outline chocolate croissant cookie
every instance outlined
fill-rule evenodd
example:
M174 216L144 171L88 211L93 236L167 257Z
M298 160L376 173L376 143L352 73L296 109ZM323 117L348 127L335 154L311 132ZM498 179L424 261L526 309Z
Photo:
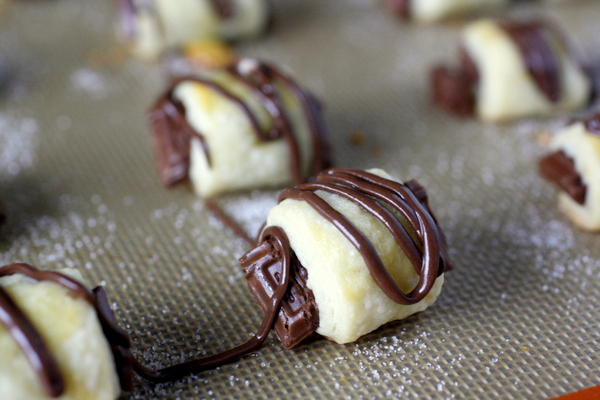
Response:
M586 70L575 56L563 37L552 25L539 21L529 22L501 21L486 19L469 24L463 31L460 55L461 63L460 68L436 67L432 72L432 88L434 102L439 106L457 115L470 116L474 115L484 120L494 122L531 116L552 114L559 111L571 111L580 109L590 102L593 82Z
M590 118L573 122L564 128L553 137L551 144L553 152L540 160L539 167L541 176L555 185L559 190L559 203L561 208L574 223L582 229L589 231L600 231L600 113Z
M122 346L127 340L123 332L114 325L112 315L101 290L92 293L81 283L82 278L76 269L68 269L57 272L39 271L26 264L14 264L0 268L0 398L33 400L55 398L70 400L101 400L116 399L123 390L131 390L132 385L130 368L123 358Z
M267 0L117 0L121 24L121 30L125 39L130 45L134 54L144 58L154 58L161 54L166 49L178 47L188 42L196 40L213 39L236 40L257 37L265 32L270 20L270 7Z
M91 291L81 282L81 276L77 270L41 271L27 264L18 263L0 267L0 400L46 400L56 398L63 400L115 400L124 392L133 391L133 373L153 382L163 382L177 380L187 375L224 365L260 348L268 336L289 281L283 274L283 283L273 294L273 300L262 324L255 335L245 343L220 353L155 370L145 367L132 355L130 340L126 332L117 326L106 295L102 287L98 287Z
M454 17L500 9L508 5L513 0L382 0L385 5L394 14L403 19L421 22L434 22Z
M414 180L403 184L394 180L382 170L363 171L340 169L330 169L319 174L314 182L302 184L282 191L278 205L272 209L255 247L240 259L250 290L263 309L269 308L271 295L278 286L282 276L288 274L291 281L274 326L274 330L286 348L293 348L315 332L339 343L351 342L387 323L424 310L434 302L440 293L444 279L444 272L450 269L445 237L429 208L425 189Z
M149 115L153 133L155 150L160 179L164 185L170 186L189 180L198 195L205 198L224 192L299 183L330 165L329 150L320 104L311 94L301 89L294 81L271 66L252 59L243 59L228 68L210 73L203 77L187 77L176 79L150 110Z

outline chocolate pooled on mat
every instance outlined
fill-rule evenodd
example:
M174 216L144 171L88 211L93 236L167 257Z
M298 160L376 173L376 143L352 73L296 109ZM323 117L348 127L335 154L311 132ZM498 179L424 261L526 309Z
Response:
M557 133L552 139L550 146L553 152L541 159L539 163L540 175L553 184L559 189L559 204L561 208L574 223L582 229L589 231L600 231L600 113L591 117L573 121Z
M561 111L572 111L581 109L590 103L593 86L592 79L563 36L554 26L542 21L516 21L484 19L467 25L463 30L460 53L460 64L458 68L439 66L432 69L431 82L434 103L449 112L462 116L474 115L484 120L493 122L539 115L548 115Z
M448 258L446 240L429 208L425 189L415 181L399 183L380 170L362 171L342 169L330 169L319 174L315 181L284 190L280 196L278 205L270 211L266 225L259 237L257 246L240 259L250 290L264 310L283 270L290 269L291 286L284 299L274 329L286 348L293 348L315 332L339 343L351 342L390 321L403 318L423 310L433 303L440 292L445 271L452 268ZM285 264L272 249L271 241L282 237L290 244L291 257Z
M251 59L243 59L228 68L210 73L205 77L190 77L176 79L166 92L161 96L149 112L160 179L164 185L171 186L189 179L198 195L205 198L226 192L266 187L275 187L304 182L307 178L330 166L329 146L320 104L314 96L300 88L294 81L270 65Z

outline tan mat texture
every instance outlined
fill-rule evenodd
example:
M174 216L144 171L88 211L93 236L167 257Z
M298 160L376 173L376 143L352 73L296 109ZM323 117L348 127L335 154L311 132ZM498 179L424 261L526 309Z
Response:
M265 347L235 363L172 383L155 385L139 379L131 399L249 398L332 399L416 398L425 399L543 399L599 384L600 236L577 231L556 208L556 192L536 174L536 162L545 150L538 144L539 132L557 127L567 116L494 125L451 117L429 106L428 69L436 62L453 62L460 22L431 26L404 25L390 16L376 0L274 0L276 25L268 37L236 47L240 53L280 65L324 101L337 166L356 168L380 167L405 180L416 178L428 189L432 206L448 236L455 268L448 276L439 302L423 313L389 325L347 346L320 339L286 352L272 334ZM132 336L136 355L151 367L164 366L231 347L248 339L263 317L246 286L236 259L248 249L185 187L165 190L156 177L145 112L167 83L164 67L124 57L113 30L116 19L112 1L88 0L14 1L0 21L0 60L8 71L8 82L0 101L0 200L8 214L8 222L0 228L0 265L22 260L42 268L78 267L91 283L105 284L120 323ZM555 18L587 57L600 61L600 2L575 0L552 6L523 5L512 11ZM257 230L275 199L275 192L259 191L226 196L218 201L252 233Z

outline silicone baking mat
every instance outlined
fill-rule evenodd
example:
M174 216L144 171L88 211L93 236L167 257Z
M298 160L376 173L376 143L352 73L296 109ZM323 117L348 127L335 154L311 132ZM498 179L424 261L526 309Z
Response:
M259 40L237 46L239 53L278 64L324 101L337 166L357 168L380 167L403 179L417 178L428 190L431 203L448 237L456 269L447 274L445 287L437 303L427 311L386 326L352 344L338 345L321 338L292 351L285 351L273 335L260 350L232 364L169 384L155 385L139 379L131 399L235 398L412 398L543 399L599 384L600 236L577 231L556 208L555 191L537 176L536 163L545 150L538 144L539 132L555 129L567 116L494 125L451 117L429 106L428 69L436 62L452 63L461 22L429 26L403 24L391 17L376 0L276 0L273 33ZM248 339L263 317L248 291L236 259L248 249L185 187L167 190L159 186L144 112L168 82L164 66L127 58L116 38L113 2L94 0L13 1L0 22L0 53L4 89L0 101L0 197L9 219L0 229L0 265L24 260L42 268L77 267L92 284L105 284L121 324L131 334L138 358L150 366L159 367L223 350ZM511 12L545 16L558 22L586 57L600 59L599 1L572 0L556 6L524 5ZM258 191L221 197L218 202L253 234L275 201L276 192Z

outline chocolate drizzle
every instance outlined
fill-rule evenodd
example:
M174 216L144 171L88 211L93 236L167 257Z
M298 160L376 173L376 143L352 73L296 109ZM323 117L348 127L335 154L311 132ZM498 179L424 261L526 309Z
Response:
M130 391L133 387L132 375L128 372L133 361L130 351L129 339L126 333L114 323L114 317L101 290L97 288L93 293L75 280L63 274L56 272L38 270L27 264L17 263L0 267L0 277L17 274L21 274L38 281L49 281L60 285L75 295L90 303L95 309L104 333L109 342L116 361L120 361L119 375L121 387L124 391ZM54 398L59 396L65 391L64 379L55 359L49 351L44 341L33 325L26 316L13 301L5 290L0 287L0 321L6 328L14 339L24 352L31 365L39 377L45 392L48 396Z
M471 116L475 114L476 102L475 90L479 79L479 73L477 67L465 49L461 48L460 53L461 64L460 68L453 69L442 66L435 67L431 73L431 79L433 91L433 100L436 105L458 116Z
M340 230L362 255L375 282L389 298L400 304L407 305L414 304L420 301L428 294L436 279L446 269L447 259L444 249L442 235L428 207L417 198L410 187L423 189L415 180L405 185L366 172L343 169L330 169L318 175L316 181L300 185L283 191L280 196L279 201L289 198L307 202L320 214ZM372 243L344 216L315 193L319 190L335 194L354 202L381 222L392 234L411 262L415 270L420 276L419 284L409 293L405 293L398 287L385 268ZM420 243L415 243L407 230L394 215L381 202L387 203L403 215L419 238ZM419 250L419 245L423 245L423 251Z
M365 172L340 169L331 169L319 174L315 182L303 184L282 192L280 199L294 198L306 201L331 222L354 244L363 256L376 283L393 300L401 304L413 304L425 297L440 274L452 268L447 256L445 238L429 209L425 189L414 180L403 185ZM277 227L265 227L257 239L258 245L240 260L249 280L249 285L265 314L263 321L255 336L243 344L217 354L156 370L147 368L132 356L129 337L116 323L104 290L100 287L90 291L78 282L58 272L40 271L27 264L19 263L0 267L0 277L16 274L22 274L38 281L49 281L59 284L94 307L104 333L112 350L122 390L129 391L133 389L133 372L144 378L156 382L172 381L190 374L221 366L260 348L274 327L286 348L294 347L312 334L318 327L318 309L311 291L306 287L307 273L294 253L285 232ZM337 194L355 202L385 225L394 236L421 277L416 287L408 294L403 293L385 269L372 244L354 225L315 194L318 189ZM59 397L64 391L64 379L57 363L34 326L4 290L0 286L0 320L24 352L39 377L46 394L51 397ZM405 217L420 242L415 243L406 229L383 203L391 206Z
M315 182L307 183L282 191L279 201L290 198L307 202L326 219L336 226L361 253L375 282L389 298L400 304L409 305L422 300L429 292L438 276L453 267L448 260L445 236L438 226L428 206L427 196L423 187L415 181L400 184L366 172L343 169L330 169L318 175ZM392 234L420 276L420 280L416 287L408 294L402 292L385 268L372 243L345 217L314 192L321 190L336 194L354 202L381 222ZM290 287L290 296L284 300L274 329L286 348L295 347L316 330L319 324L318 308L311 291L306 285L308 274L300 262L292 257L296 263L289 275L299 278L293 280ZM268 244L262 243L239 260L247 278L249 287L257 302L265 309L264 298L273 291L275 277L281 268L270 253ZM418 238L416 243L408 231L391 211L389 207L403 215Z
M133 387L133 371L149 381L162 382L175 380L184 376L221 366L261 347L271 330L290 281L290 268L283 268L278 276L277 286L268 300L263 321L257 333L248 341L236 347L211 356L182 363L158 370L153 370L146 367L132 356L130 340L126 332L117 326L114 316L110 308L104 289L100 287L90 291L78 282L63 274L56 272L38 270L27 264L18 263L0 267L0 277L16 274L22 274L38 281L50 281L58 284L72 292L74 296L81 297L93 306L99 319L103 332L111 347L122 391L131 391ZM11 299L7 292L0 287L0 321L7 329L13 338L21 348L40 379L44 392L50 397L55 398L61 396L65 389L63 376L56 360L49 351L41 336L28 318ZM259 240L270 243L274 255L284 265L289 265L291 256L289 243L284 233L276 229L264 231Z
M539 163L539 170L542 177L549 181L568 194L575 201L582 206L585 202L587 187L583 182L581 176L575 167L574 161L562 151L557 151L541 159Z
M164 185L171 186L188 178L190 142L193 136L199 138L210 165L210 152L201 132L196 132L186 120L184 105L173 97L174 89L181 83L187 81L199 83L217 92L237 104L242 112L246 115L252 126L257 139L266 142L284 138L290 150L290 169L294 185L304 181L302 170L302 159L295 131L289 119L278 88L277 81L284 84L298 97L310 126L313 147L313 154L310 175L314 174L330 165L327 137L319 103L313 96L300 89L294 81L265 64L259 63L253 68L241 70L243 60L227 70L232 77L249 88L262 103L273 119L272 127L265 133L257 118L243 100L216 83L206 79L195 77L186 77L175 80L169 89L150 110L149 118L153 128L156 155L160 178Z
M292 249L290 249L290 258L289 263L281 259L274 250L270 241L263 241L259 240L259 244L240 259L240 264L245 274L250 290L265 314L269 310L270 298L279 285L279 277L284 270L289 271L290 283L281 304L273 329L286 349L290 349L296 347L313 334L319 325L319 319L318 308L312 292L306 285L308 274L306 270L300 263ZM279 227L268 227L270 231L285 236L284 232Z
M550 102L556 103L560 101L561 95L560 62L551 45L548 40L552 33L545 23L537 22L530 22L521 23L513 22L502 22L499 25L512 39L519 49L527 70L529 74Z

